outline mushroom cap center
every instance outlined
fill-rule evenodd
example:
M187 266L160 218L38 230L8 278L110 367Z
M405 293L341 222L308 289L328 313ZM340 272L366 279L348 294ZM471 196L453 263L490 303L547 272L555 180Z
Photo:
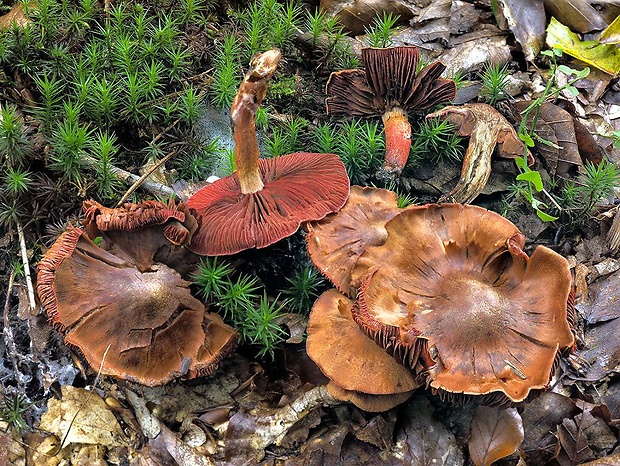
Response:
M415 313L422 321L426 320L423 315L432 312L436 314L431 321L440 327L445 327L446 331L453 332L455 328L463 336L463 340L472 344L487 342L491 339L503 338L507 323L506 319L509 302L502 289L491 284L483 277L446 276L440 281L433 309ZM418 319L414 317L416 324Z

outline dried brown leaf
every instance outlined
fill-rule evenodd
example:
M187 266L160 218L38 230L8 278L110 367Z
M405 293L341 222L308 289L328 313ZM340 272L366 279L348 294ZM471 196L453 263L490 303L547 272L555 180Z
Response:
M403 418L405 422L397 436L396 443L394 448L398 457L403 457L403 464L407 464L423 466L461 466L464 462L462 453L459 449L454 436L440 422L433 418L433 409L426 397L416 397L406 408Z
M564 418L575 416L579 411L572 399L553 392L544 392L538 397L526 404L521 414L524 427L524 439L521 448L527 456L532 464L546 464L554 454L557 440L553 433Z
M572 179L583 170L583 164L576 136L574 119L571 114L556 105L549 103L544 103L541 108L535 131L539 137L551 143L551 145L542 143L537 140L535 147L543 158L550 174L566 179ZM530 105L532 101L521 101L514 104L516 111L520 112L524 110ZM527 120L528 126L533 123L534 115L532 111Z
M54 434L63 441L63 446L73 443L78 443L111 446L123 446L127 440L118 422L102 398L96 394L87 390L66 385L61 387L62 395L62 400L50 399L48 403L48 411L42 416L39 428Z
M607 28L607 23L600 13L585 0L544 0L544 5L549 14L562 23L570 27L572 31L583 33L591 32L595 30L601 30Z
M582 422L577 423L574 419L564 419L558 427L557 432L558 441L555 458L561 466L573 466L594 458L594 454L588 445L588 440L584 434Z
M499 8L495 15L501 14L523 50L525 57L528 61L532 61L539 53L544 43L546 21L543 3L539 0L503 0L498 2ZM501 22L501 18L498 18L498 22Z
M477 406L471 425L471 433L469 441L469 451L473 462L478 466L489 466L495 461L514 453L524 439L524 433L522 420L515 408L502 409L497 407Z
M369 27L375 17L380 17L384 12L387 14L391 13L400 17L401 23L409 20L417 12L412 3L405 0L321 0L320 4L320 8L329 14L337 17L346 30L355 34L362 34L365 27Z

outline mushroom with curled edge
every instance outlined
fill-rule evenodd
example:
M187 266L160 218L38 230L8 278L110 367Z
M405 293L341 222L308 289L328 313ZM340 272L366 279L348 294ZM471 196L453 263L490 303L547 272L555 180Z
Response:
M435 62L419 70L419 52L416 46L400 46L391 48L362 48L362 58L365 66L364 70L358 69L342 70L331 74L326 87L326 103L327 113L331 115L360 116L370 117L381 116L383 121L386 141L386 150L384 166L378 175L383 178L391 179L400 175L406 164L411 146L411 125L406 112L427 110L439 104L453 100L456 94L456 86L453 80L439 77L446 68L441 62Z
M331 381L326 387L330 394L339 400L352 402L362 409L369 411L385 411L405 401L419 385L412 371L400 364L380 346L362 332L354 321L351 312L355 303L334 289L325 292L318 298L312 309L308 323L306 348L308 355Z
M427 119L436 118L447 119L457 127L459 136L469 137L469 144L464 157L461 173L457 184L448 194L441 197L438 202L471 203L483 190L491 173L491 159L496 146L498 155L505 158L513 158L525 155L524 146L515 130L502 114L488 104L475 103L461 106L448 106L426 116ZM535 162L533 156L527 151L528 166Z
M207 313L203 304L191 295L188 281L174 268L175 264L186 261L174 257L176 252L185 254L186 249L173 245L167 249L164 229L183 217L171 211L169 221L153 220L151 213L169 208L165 206L158 208L151 202L141 208L139 204L129 204L118 210L116 218L111 210L104 211L114 225L132 225L132 230L105 231L106 222L99 222L103 239L99 248L82 228L70 226L49 249L38 265L37 292L51 322L64 334L66 343L78 348L95 371L151 386L162 384L178 377L189 378L210 374L216 370L222 359L234 351L238 334L217 315ZM94 204L88 203L92 218L85 220L90 230L97 224ZM129 214L134 220L121 220Z
M256 56L251 63L251 68L246 75L232 104L231 115L233 130L236 172L203 188L188 199L187 204L197 219L199 226L188 248L200 255L229 255L251 248L263 248L295 233L302 222L320 219L343 206L349 193L349 180L344 166L339 157L333 154L295 153L271 159L261 159L256 135L255 118L256 112L266 93L268 81L274 73L280 58L280 51L271 50Z
M308 252L313 262L322 273L342 292L351 297L355 296L358 283L353 279L352 274L356 267L359 257L367 247L383 244L387 237L385 226L388 220L402 211L398 206L398 197L395 192L384 189L369 187L352 186L349 197L343 208L336 213L330 214L321 220L309 223L307 227L308 231L306 238Z
M475 206L452 204L422 206L410 209L396 216L385 225L389 236L383 245L368 248L364 254L372 256L377 266L369 270L362 283L353 317L363 331L404 364L426 379L426 383L446 399L463 399L476 395L481 403L504 404L522 402L530 394L546 388L562 351L573 346L574 338L570 324L572 312L572 279L567 260L545 246L538 246L529 258L523 250L525 238L512 223L497 214Z

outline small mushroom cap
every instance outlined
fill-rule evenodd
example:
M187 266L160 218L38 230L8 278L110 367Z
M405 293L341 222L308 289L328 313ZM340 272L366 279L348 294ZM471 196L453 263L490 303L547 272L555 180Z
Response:
M334 154L303 153L299 152L276 158L259 160L259 167L265 188L254 193L242 194L236 172L201 189L187 201L187 205L193 212L200 226L193 237L189 249L201 255L214 256L235 254L245 249L266 247L296 232L302 222L321 219L327 215L340 209L346 201L349 193L349 179L342 161Z
M352 186L349 197L343 208L336 213L329 215L322 220L310 223L308 227L307 243L308 251L313 262L322 273L341 291L349 296L355 296L356 283L352 283L351 274L360 256L367 247L382 245L387 238L387 233L385 225L391 218L402 211L397 205L398 195L390 190L368 187Z
M217 316L205 313L204 305L190 294L189 285L175 270L161 263L153 263L148 270L142 271L134 264L95 245L80 228L71 227L58 238L38 265L37 290L43 306L54 325L65 334L65 342L79 348L93 369L106 374L151 386L165 383L179 376L190 377L211 373L235 347L237 333Z
M346 390L375 395L387 395L412 391L418 387L412 372L397 362L362 332L353 320L351 312L354 303L336 290L328 290L319 297L313 307L308 324L308 336L306 346L308 355L319 367L326 376L336 384Z
M359 408L368 412L384 412L389 410L408 400L412 396L413 391L407 392L384 395L374 395L346 390L331 381L326 386L328 393L338 400L352 403Z
M441 62L434 62L416 73L419 60L419 49L413 45L387 48L362 48L362 56L365 66L365 71L357 70L345 70L332 73L326 87L327 98L326 103L328 114L365 116L380 115L391 109L398 107L408 111L418 111L425 110L443 102L453 100L456 95L456 86L453 80L439 77L446 68Z
M420 359L410 365L422 364L430 386L447 392L481 395L502 391L513 402L523 401L532 390L544 388L550 380L552 367L559 350L571 346L574 341L567 318L567 304L571 288L571 277L567 260L540 245L529 260L523 250L524 238L513 224L499 215L478 207L453 204L440 205L432 205L411 209L396 216L387 224L388 238L383 246L368 249L366 253L384 262L371 272L361 288L358 304L363 319L355 319L359 324L373 327L363 329L379 342L385 341L382 335L397 336L390 341L394 345L411 346L412 342L425 341ZM384 326L377 336L377 325Z

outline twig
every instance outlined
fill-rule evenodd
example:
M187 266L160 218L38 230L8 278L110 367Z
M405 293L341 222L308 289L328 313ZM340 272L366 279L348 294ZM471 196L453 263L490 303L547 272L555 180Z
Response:
M156 196L168 197L175 194L174 190L169 186L146 179L139 184L141 186L152 194ZM112 166L109 169L116 178L128 184L130 183L134 183L142 178L122 169ZM82 156L84 161L93 165L97 163L95 159L87 155Z
M17 230L19 239L21 255L24 268L24 273L26 281L29 301L30 309L32 312L36 307L36 303L32 281L31 276L25 240L21 224L17 221Z
M175 149L165 156L150 167L142 176L137 179L122 197L117 204L117 207L121 206L134 191L141 185L146 182L147 178L156 170L160 167L172 157L176 153ZM171 190L171 194L174 195L174 191Z

